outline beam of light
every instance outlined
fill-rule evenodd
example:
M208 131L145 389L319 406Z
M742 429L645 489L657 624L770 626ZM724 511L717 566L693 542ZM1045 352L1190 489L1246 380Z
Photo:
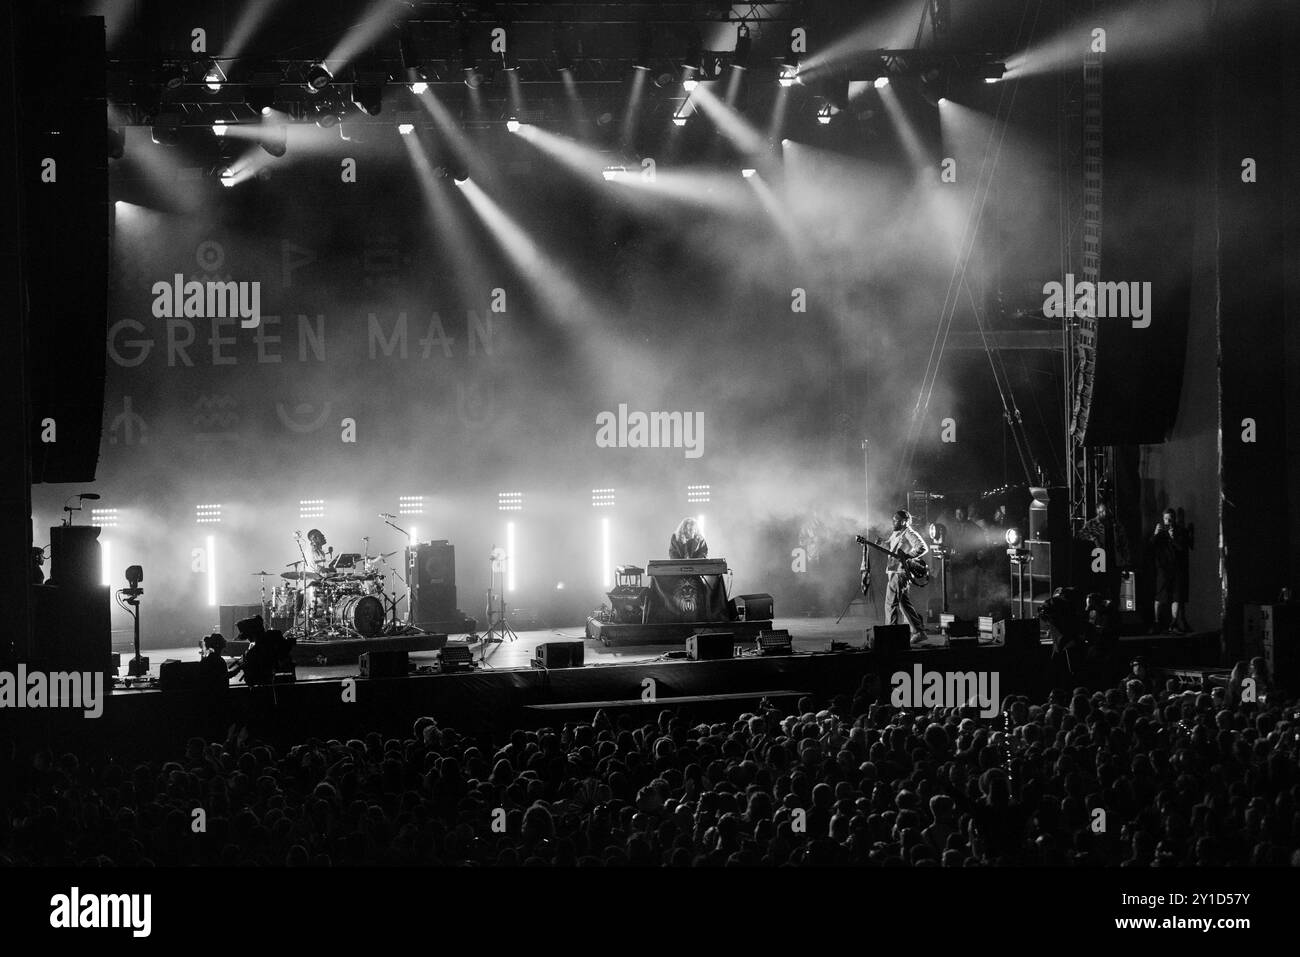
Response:
M899 0L890 7L849 33L810 53L800 64L799 81L806 84L816 82L832 71L851 64L866 54L883 49L905 49L914 47L917 19L920 6L915 0Z
M611 532L611 524L609 516L603 516L601 520L602 525L601 570L601 577L602 587L607 589L612 587L612 555Z
M795 226L791 213L781 202L759 171L745 179L776 227L787 242L796 260L802 264L806 261L805 250L806 245L805 238Z
M340 39L326 59L336 77L340 70L392 29L393 18L410 6L405 0L374 0L358 22L354 23Z
M439 139L460 162L473 178L492 183L497 179L495 169L474 146L464 131L460 122L454 118L434 90L418 98L418 102L428 112L438 129Z
M489 197L475 180L471 179L459 185L462 193L483 222L522 280L528 283L533 297L563 337L570 352L584 363L593 385L616 395L640 388L651 389L662 380L662 370L651 357L638 364L627 362L617 369L608 356L625 354L621 339L608 331L607 317L613 309L593 300L573 278L569 269L560 261L543 253L520 225Z
M931 163L916 127L899 97L898 92L893 86L886 86L880 90L880 98L885 110L898 134L901 142L914 170L921 170L929 167Z
M560 74L565 91L571 131L575 136L584 134L589 128L590 122L578 90L578 86L572 69L562 69Z
M783 135L789 103L790 91L786 86L779 86L773 99L773 106L766 139L770 142L779 142Z
M742 154L754 154L763 152L767 147L767 141L761 133L734 109L723 102L706 85L702 85L691 98L698 108L711 119L719 131L731 141Z
M102 562L102 584L108 586L113 586L111 541L106 539L101 542Z
M222 185L228 187L234 187L257 176L260 170L268 166L273 162L274 158L264 151L257 148L251 148L239 157L231 161L228 165L220 174Z
M1003 79L1024 78L1064 69L1081 68L1090 47L1092 29L1103 26L1107 36L1106 62L1147 61L1166 55L1188 53L1199 45L1208 46L1214 39L1214 32L1241 25L1268 8L1282 9L1286 0L1218 4L1190 4L1183 0L1166 0L1158 4L1143 0L1122 9L1111 9L1097 16L1082 15L1078 21L1068 24L1055 34L1009 58Z
M463 211L448 194L444 181L440 182L422 142L417 136L401 138L416 173L416 180L425 202L433 227L441 232L446 241L443 245L455 259L455 267L452 271L465 303L478 303L483 300L484 290L492 288L477 252L477 247L464 239L469 232Z
M226 41L223 50L224 55L232 58L241 56L275 4L277 0L245 0L241 6L239 16Z
M518 70L511 70L506 72L510 110L513 115L517 116L523 113L525 108L525 103Z
M207 604L211 607L217 605L217 573L215 551L215 536L209 535L206 539L207 561Z
M516 588L516 569L517 565L516 550L516 523L511 521L506 524L506 590L512 593Z
M729 72L725 97L725 103L728 108L734 109L740 94L747 71L746 69L733 67Z
M625 147L634 142L641 114L641 105L648 74L646 70L633 69L627 104L621 131L621 142Z

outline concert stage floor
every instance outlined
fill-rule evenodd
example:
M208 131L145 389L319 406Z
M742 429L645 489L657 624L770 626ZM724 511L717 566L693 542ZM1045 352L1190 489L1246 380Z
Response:
M684 648L684 644L672 646L661 644L623 644L607 647L597 640L584 639L584 625L579 623L569 627L518 632L518 640L488 645L484 656L481 642L472 645L476 662L483 655L483 670L496 669L530 668L538 645L550 641L585 640L584 666L595 666L657 661L667 653ZM835 618L777 618L772 627L789 630L795 653L827 652L832 641L843 642L857 649L866 649L869 627L862 618L845 618L837 624ZM353 663L335 665L299 664L297 670L298 680L335 679L357 674L357 664ZM166 659L198 660L197 647L145 649L142 654L150 658L150 673L156 677L159 665ZM434 664L438 656L436 652L412 652L409 659L417 666ZM931 634L924 643L916 646L917 650L937 650L944 648L944 638ZM122 667L119 673L124 675L132 652L130 646L115 646L114 650L122 653ZM463 639L463 635L451 635L451 642Z

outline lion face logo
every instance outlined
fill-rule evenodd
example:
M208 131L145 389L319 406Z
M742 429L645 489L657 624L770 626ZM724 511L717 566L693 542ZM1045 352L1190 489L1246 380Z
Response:
M688 620L693 620L701 603L700 587L696 578L683 576L678 582L673 593L673 602L678 612Z

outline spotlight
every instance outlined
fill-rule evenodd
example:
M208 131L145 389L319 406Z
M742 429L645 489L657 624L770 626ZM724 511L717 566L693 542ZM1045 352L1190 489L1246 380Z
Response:
M747 69L749 60L751 43L749 29L746 24L742 23L737 27L737 38L732 63L733 67L741 69Z
M226 78L219 64L214 60L210 60L204 69L203 80L210 92L219 92Z
M183 64L175 63L164 66L160 72L160 80L167 90L175 91L185 83L188 77L187 69Z
M136 565L131 565L124 572L129 588L134 589L138 589L143 579L143 575L142 566Z
M224 168L220 174L220 180L223 187L233 187L235 184L235 173L229 168Z
M317 62L310 65L305 75L304 87L309 93L316 94L325 89L333 80L333 76L323 63Z
M947 530L945 525L941 523L931 523L927 530L930 538L935 545L943 545L945 542Z
M1001 79L1001 77L986 77L983 81L987 84L993 84L999 82Z
M270 134L259 138L259 144L263 150L273 157L283 157L287 151L287 129L283 125L275 128Z
M413 134L414 130L414 125L410 123L400 123L397 127L399 134L405 136Z
M353 83L351 100L362 112L370 116L378 116L382 110L383 79L376 81L375 77L368 77L363 80L358 78Z
M224 137L228 131L224 120L216 120L212 125L212 131L215 137Z
M316 103L313 109L316 125L321 128L331 128L335 127L340 123L341 117L334 107L325 103Z
M1008 546L1017 547L1021 541L1021 535L1017 528L1008 528L1005 534L1005 540Z
M458 187L465 185L469 180L468 174L463 176L464 177L453 178L454 184Z
M602 171L602 176L607 181L613 181L625 175L626 171L625 167L620 166L605 167Z
M425 94L428 89L428 83L424 81L419 81L409 84L409 89L412 94L419 96Z
M818 124L827 125L831 122L832 117L831 112L831 106L827 105L821 107L818 113L817 118Z
M680 127L685 126L688 118L686 115L679 113L673 116L672 120L675 125Z
M798 65L791 66L784 65L778 78L779 86L787 88L793 86L797 80L798 70Z
M521 126L520 122L517 118L512 116L507 120L506 127L509 132L513 133L517 133Z
M474 90L478 89L482 86L484 81L483 77L477 70L476 66L472 65L463 68L465 85L469 88Z
M643 25L638 40L638 52L633 64L634 69L648 72L651 68L651 61L653 40L648 23Z
M693 76L683 81L683 90L687 93L693 93L698 87L699 81Z
M757 170L753 168L745 168L741 170L742 176L746 179L752 178L757 174Z
M877 89L881 89L889 85L889 78L885 76L882 76L875 79L874 86Z

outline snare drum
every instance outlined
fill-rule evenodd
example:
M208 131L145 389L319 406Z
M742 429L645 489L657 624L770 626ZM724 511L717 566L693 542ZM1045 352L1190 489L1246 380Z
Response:
M364 637L376 637L382 634L385 622L385 609L380 599L370 595L349 595L340 599L334 606L334 619L336 623L355 631Z

